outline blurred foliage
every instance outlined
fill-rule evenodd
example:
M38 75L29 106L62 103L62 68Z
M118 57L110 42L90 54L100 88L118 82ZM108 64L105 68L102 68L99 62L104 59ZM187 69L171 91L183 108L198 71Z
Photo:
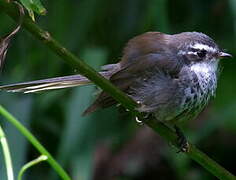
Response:
M53 91L37 94L10 94L2 91L0 95L1 103L12 113L25 124L70 173L73 179L136 179L180 179L195 180L199 179L208 180L215 179L201 167L182 154L176 154L175 149L169 147L156 135L146 128L140 126L126 113L114 107L96 112L86 117L81 117L81 113L91 102L97 92L93 86ZM184 31L199 31L207 34L217 41L220 46L235 56L236 22L236 0L168 0L151 0L147 1L137 0L122 0L118 1L102 0L67 0L53 1L45 0L42 1L48 12L46 17L36 17L36 21L49 32L65 46L98 70L100 65L117 62L122 55L122 49L127 41L134 36L147 31L161 31L167 33L176 33ZM218 86L217 95L208 108L196 119L184 126L185 131L193 142L232 173L236 174L235 157L236 144L235 140L236 134L236 105L235 62L231 60L222 60L222 71ZM76 70L68 66L49 50L36 40L25 30L21 30L13 40L10 46L3 71L0 78L2 84L73 74L76 74ZM14 164L14 169L17 173L20 167L25 163L37 157L37 153L14 128L0 119L7 135ZM58 179L51 168L46 163L42 163L35 168L31 168L27 173L26 179ZM0 12L0 35L4 35L15 26L14 22L4 14ZM5 179L5 167L0 162L0 171L1 179Z

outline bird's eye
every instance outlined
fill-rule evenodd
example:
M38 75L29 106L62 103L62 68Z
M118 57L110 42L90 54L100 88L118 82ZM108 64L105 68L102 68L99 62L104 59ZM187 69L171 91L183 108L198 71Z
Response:
M198 57L203 58L206 56L207 52L206 50L201 50L197 52Z

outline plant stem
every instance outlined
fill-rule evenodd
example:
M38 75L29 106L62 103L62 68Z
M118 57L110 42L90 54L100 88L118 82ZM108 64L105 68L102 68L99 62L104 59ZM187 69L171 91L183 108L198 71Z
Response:
M216 162L210 158L204 153L202 152L193 145L194 144L189 143L189 151L185 153L185 154L198 163L216 177L222 180L236 180L236 177L228 171L223 167L221 166ZM178 147L178 144L176 140L178 138L175 132L174 132L169 128L162 123L160 122L156 122L155 119L148 119L146 123L146 124L159 134L166 140L170 143L177 147Z
M1 126L0 127L0 142L2 146L5 162L7 172L7 176L8 180L14 180L14 176L12 162L10 153L6 137L4 132Z
M38 158L31 161L27 163L20 169L17 180L22 180L23 174L24 174L26 170L35 165L43 161L45 161L49 158L47 156L43 155L39 156Z
M3 116L12 124L25 136L38 151L43 155L47 156L48 159L47 160L48 162L54 169L62 178L62 179L66 180L70 180L71 179L69 176L63 169L56 161L51 155L40 143L23 125L14 117L5 109L0 105L0 114Z
M24 17L23 18L23 25L25 29L26 29L42 42L44 44L48 47L55 53L61 57L64 61L70 65L75 69L79 71L78 72L86 77L111 95L114 99L119 100L120 103L125 107L132 110L135 108L136 104L132 99L127 96L120 90L113 85L106 79L85 63L65 48L57 41L53 38L52 37L49 32L43 30L27 16L26 16ZM8 3L3 0L0 0L0 8L16 21L19 19L19 15L17 14L18 10L16 9L16 5L12 3Z
M126 108L130 110L137 116L142 116L137 112L135 111L136 103L127 96L121 91L104 78L93 69L65 48L58 42L54 39L51 36L48 32L43 30L37 25L29 18L25 17L23 20L23 26L45 45L49 47L52 51L60 56L63 60L69 64L74 68L78 69L79 72L97 85L112 96L116 100L120 103ZM221 179L232 180L236 180L236 177L215 162L206 155L199 150L194 146L190 144L190 148L188 153L185 154L197 162L203 167L205 168L215 176ZM169 128L164 126L164 125L151 119L146 122L146 124L159 134L165 139L173 144L178 147L176 140L177 138L175 132ZM0 8L11 17L17 21L17 11L14 5L10 3L5 2L4 0L0 0Z

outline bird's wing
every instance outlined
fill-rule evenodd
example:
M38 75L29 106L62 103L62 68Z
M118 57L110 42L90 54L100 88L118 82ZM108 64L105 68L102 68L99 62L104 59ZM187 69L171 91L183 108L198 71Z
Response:
M110 81L116 86L123 91L126 92L128 88L132 86L135 81L135 79L140 78L143 73L147 73L153 69L154 68L158 68L159 72L163 72L167 73L171 76L177 76L179 72L181 67L181 63L179 63L174 59L167 55L163 56L165 55L159 54L151 53L140 57L131 64L115 73L111 76ZM91 106L87 108L83 115L85 115L95 111L99 108L103 108L108 107L117 103L112 97L105 92L102 92Z
M182 64L171 56L167 54L163 55L163 54L154 53L150 53L150 54L143 56L139 57L135 62L131 64L127 67L123 69L122 69L113 75L111 77L110 81L112 82L118 87L122 90L126 89L133 83L133 79L135 79L145 73L147 73L154 69L157 69L157 72L163 72L167 73L171 76L177 76L182 66Z

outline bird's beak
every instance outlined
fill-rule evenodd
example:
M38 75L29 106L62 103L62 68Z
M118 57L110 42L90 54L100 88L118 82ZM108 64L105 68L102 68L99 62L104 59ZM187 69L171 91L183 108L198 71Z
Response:
M224 52L219 52L218 57L221 58L232 58L232 55L228 53Z

